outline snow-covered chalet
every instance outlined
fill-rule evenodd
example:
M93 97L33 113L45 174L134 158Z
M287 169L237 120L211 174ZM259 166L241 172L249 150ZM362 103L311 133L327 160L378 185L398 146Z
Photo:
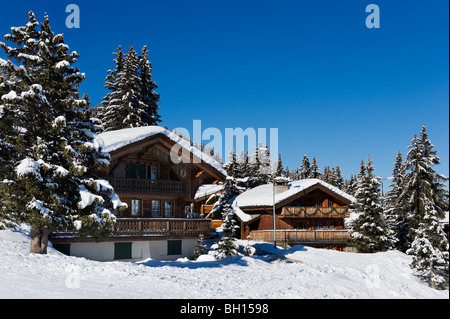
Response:
M240 237L245 240L249 235L251 240L261 240L269 242L274 242L273 213L274 197L275 199L275 218L276 240L278 245L293 245L300 244L313 247L340 250L346 250L346 245L348 238L348 232L345 228L345 220L350 218L350 212L349 205L355 201L354 197L319 179L304 179L296 181L262 185L246 191L236 197L232 205L236 216L240 223Z
M52 234L51 241L54 247L67 254L101 261L116 260L140 260L148 258L160 260L171 260L191 255L200 234L209 237L211 228L211 219L199 218L199 211L193 211L196 194L202 184L216 184L225 179L226 174L221 164L191 145L189 141L166 129L158 126L150 126L106 132L99 135L98 141L103 144L103 150L111 155L109 167L101 174L113 186L121 201L127 204L128 208L119 212L113 235L98 243L88 238L84 239L65 233Z

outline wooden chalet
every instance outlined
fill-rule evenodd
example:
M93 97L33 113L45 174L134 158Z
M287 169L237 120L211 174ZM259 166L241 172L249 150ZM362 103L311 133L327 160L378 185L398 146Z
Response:
M240 222L240 236L243 240L249 236L251 240L258 240L273 242L274 238L273 215L273 193L275 189L275 200L276 240L278 245L293 245L300 244L320 248L326 248L340 250L345 250L348 237L348 233L344 224L344 220L350 217L349 206L354 198L335 187L317 179L306 179L287 183L282 183L274 186L271 184L263 185L247 191L238 196L233 203L235 213Z
M190 255L200 234L209 237L211 226L211 219L200 218L200 210L194 210L195 196L200 185L207 184L215 184L225 179L226 173L218 162L191 146L189 142L172 132L157 126L151 126L107 132L99 135L99 142L103 144L103 150L111 155L110 164L107 169L100 174L113 186L121 201L127 204L127 208L119 213L113 235L100 243L95 243L62 233L53 235L51 240L55 247L68 254L101 260L124 259L143 259L148 258L168 260Z

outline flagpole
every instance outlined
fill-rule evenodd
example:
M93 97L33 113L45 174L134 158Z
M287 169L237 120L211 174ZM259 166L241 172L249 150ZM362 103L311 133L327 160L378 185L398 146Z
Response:
M273 188L273 221L274 239L274 248L276 248L276 223L275 206L275 173L272 174Z

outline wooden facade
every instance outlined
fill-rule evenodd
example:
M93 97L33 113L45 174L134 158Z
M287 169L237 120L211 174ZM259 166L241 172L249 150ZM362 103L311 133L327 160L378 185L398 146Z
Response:
M111 164L108 169L103 175L111 184L122 201L127 204L128 208L120 212L118 218L177 218L192 217L191 213L199 214L199 211L194 211L194 195L201 184L215 183L224 179L224 175L216 169L200 159L195 159L192 154L189 158L179 150L179 163L173 163L171 151L175 143L163 134L158 134L111 152Z
M103 242L138 241L145 241L190 238L198 238L201 234L206 238L210 236L211 224L211 219L200 218L200 211L194 211L194 196L199 186L203 184L211 184L224 180L225 176L222 172L207 163L200 158L196 158L191 152L185 152L172 140L165 134L154 134L144 139L121 147L110 152L110 164L107 169L99 173L101 177L107 179L114 188L121 201L127 204L127 208L118 213L117 220L113 234ZM52 233L52 243L73 243L79 241L89 241L90 239L80 239L72 233ZM178 149L177 153L171 155L172 149ZM172 160L174 157L178 159L177 164Z
M348 234L344 224L344 219L350 217L349 208L351 201L334 192L320 184L317 184L302 192L295 194L288 198L276 204L275 208L276 232L276 236L277 244L284 245L291 245L301 244L321 248L327 248L341 250L345 250ZM261 207L250 207L239 207L243 212L252 216L258 216L247 222L241 222L241 238L247 238L249 235L251 240L261 240L271 242L274 240L273 213L273 206Z

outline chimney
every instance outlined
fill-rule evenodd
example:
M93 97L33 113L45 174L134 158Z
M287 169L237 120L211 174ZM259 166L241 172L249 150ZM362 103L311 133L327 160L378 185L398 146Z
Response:
M283 193L289 189L289 184L288 186L289 181L288 179L281 177L277 177L279 178L275 178L274 186L275 190L275 194Z

